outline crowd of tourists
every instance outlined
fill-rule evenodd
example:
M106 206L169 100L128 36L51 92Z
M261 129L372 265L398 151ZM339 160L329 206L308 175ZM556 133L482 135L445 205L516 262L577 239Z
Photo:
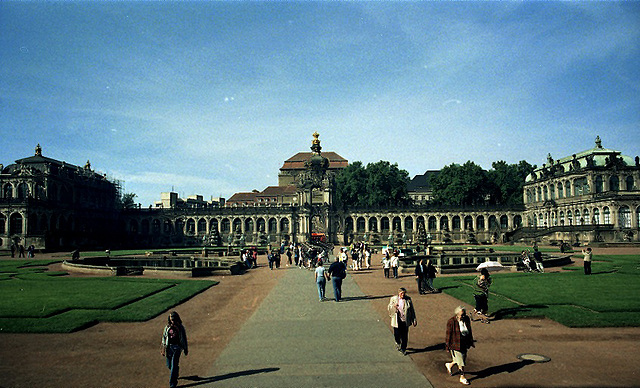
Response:
M18 258L34 258L35 256L35 249L36 251L35 245L29 245L26 249L23 244L20 244L12 243L10 247L11 257L11 258L15 258L16 253L18 254Z

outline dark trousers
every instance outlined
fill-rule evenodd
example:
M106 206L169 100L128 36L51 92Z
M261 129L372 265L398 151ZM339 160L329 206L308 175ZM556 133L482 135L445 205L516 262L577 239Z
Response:
M341 294L342 278L335 277L331 277L333 287L335 300L338 302L341 300Z
M398 267L392 267L393 272L393 276L394 278L398 278Z
M476 311L486 314L488 311L488 300L487 295L481 294L479 295L474 295L474 296L476 303Z
M400 345L400 350L405 351L406 350L408 341L408 328L407 323L402 321L398 318L398 326L396 329L394 326L394 336L396 344Z
M584 261L584 271L585 275L590 275L592 273L591 268L591 262L589 261Z
M416 276L416 280L418 288L419 294L422 294L426 292L425 280L423 276L418 276L417 278Z
M385 268L383 269L384 273L384 277L386 278L389 278L389 273L390 269L389 268Z

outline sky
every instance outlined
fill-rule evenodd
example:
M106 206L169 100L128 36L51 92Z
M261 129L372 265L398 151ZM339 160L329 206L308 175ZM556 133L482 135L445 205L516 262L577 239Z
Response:
M0 1L0 163L7 165L34 154L36 144L41 144L44 156L83 166L89 159L93 169L123 182L124 191L133 193L144 207L161 198L159 193L174 190L183 197L200 193L205 199L277 185L277 174L285 159L310 149L313 131L319 132L323 151L334 151L350 161L370 163L385 159L414 175L470 160L489 170L493 161L544 163L549 152L555 160L593 147L598 134L604 146L634 157L640 153L640 2L562 2L540 1L309 2L101 1Z

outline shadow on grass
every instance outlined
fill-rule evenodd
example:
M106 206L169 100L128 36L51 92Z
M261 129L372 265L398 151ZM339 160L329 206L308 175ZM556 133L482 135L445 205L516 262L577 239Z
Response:
M503 373L512 373L526 366L534 363L534 361L528 360L519 361L505 364L490 367L480 371L474 372L465 372L467 373L476 376L467 380L472 381Z
M445 343L441 343L429 346L422 349L408 348L407 350L409 354L420 353L422 353L434 351L438 351L445 350Z
M265 373L275 372L281 369L279 368L265 368L261 369L254 369L236 372L229 373L218 376L207 377L193 376L186 376L179 379L193 381L193 383L191 383L180 385L180 387L192 387L202 385L233 378L258 374Z
M394 295L382 295L378 296L366 295L365 296L351 297L342 297L341 302L353 301L362 300L372 300L389 298Z
M550 307L546 305L540 305L532 304L530 305L525 305L516 307L500 309L493 313L491 316L494 320L498 320L503 319L507 317L515 317L518 313L529 312L536 310L544 309L548 309Z
M439 287L438 290L443 291L441 290L452 289L458 288L461 286L447 286L443 287Z

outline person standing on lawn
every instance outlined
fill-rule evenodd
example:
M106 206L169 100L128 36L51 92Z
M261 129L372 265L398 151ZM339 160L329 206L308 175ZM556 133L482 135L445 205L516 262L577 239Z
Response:
M449 375L453 375L452 369L456 364L460 372L460 383L466 385L470 385L464 374L464 370L467 352L470 347L475 347L471 327L471 323L470 319L466 314L466 309L462 306L457 306L454 311L454 316L448 320L446 327L446 332L445 345L446 349L450 351L452 358L451 363L444 363Z
M408 330L411 325L417 326L417 320L413 304L411 298L406 293L406 288L399 288L398 295L391 297L388 306L388 312L391 319L391 326L393 327L396 349L406 356L406 352L408 340Z
M492 280L487 269L482 267L480 274L474 280L474 296L476 303L476 307L472 312L479 315L482 323L488 324L489 322L487 315L488 311L488 302L489 288L492 284Z
M170 388L177 387L179 374L179 363L181 351L184 351L184 355L188 356L188 345L186 331L179 315L176 311L172 311L168 317L168 322L164 329L162 339L162 348L161 353L166 359L166 363L171 372L169 384Z
M584 273L585 275L589 275L592 273L591 269L592 253L592 249L589 247L583 250L582 249L584 268Z

